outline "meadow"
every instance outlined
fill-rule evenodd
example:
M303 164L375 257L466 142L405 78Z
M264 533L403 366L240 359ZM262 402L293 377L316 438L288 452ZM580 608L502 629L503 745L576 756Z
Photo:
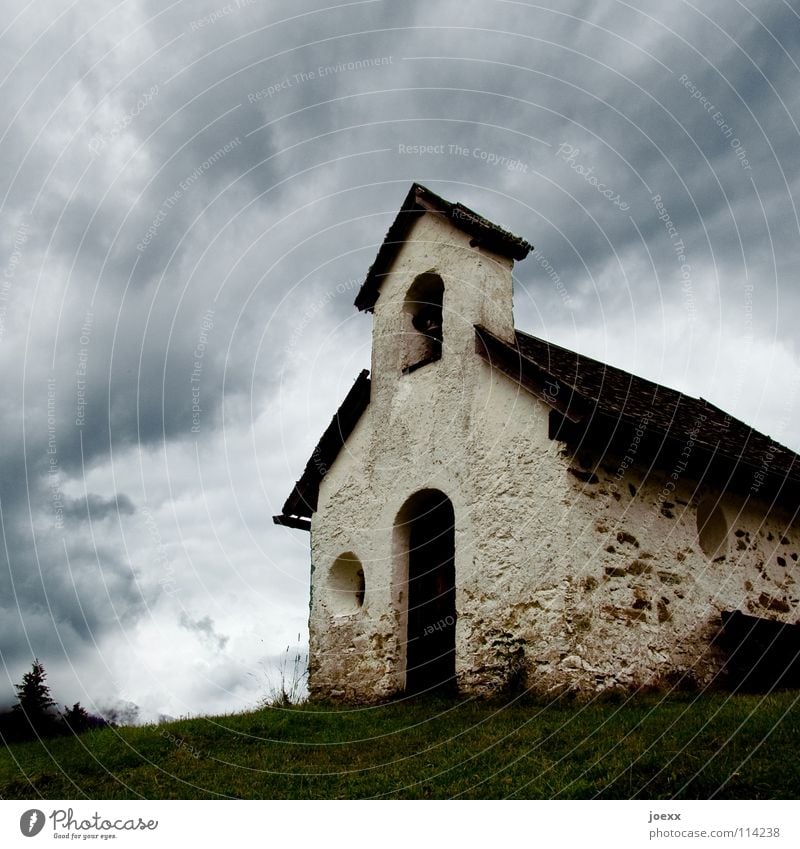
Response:
M218 798L313 799L395 798L682 799L734 798L751 799L797 798L800 793L800 692L766 695L695 694L651 695L583 702L563 697L548 703L523 699L510 702L418 698L358 709L311 703L222 716L190 718L166 724L112 728L0 747L0 797L7 799Z

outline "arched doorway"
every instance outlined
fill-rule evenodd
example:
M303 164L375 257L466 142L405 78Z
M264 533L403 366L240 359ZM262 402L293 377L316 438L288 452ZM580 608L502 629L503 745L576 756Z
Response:
M454 551L455 547L453 506L448 497L438 490L422 490L410 498L398 516L398 527L405 543L402 547L407 566L407 594L406 693L455 689L455 627L456 623Z

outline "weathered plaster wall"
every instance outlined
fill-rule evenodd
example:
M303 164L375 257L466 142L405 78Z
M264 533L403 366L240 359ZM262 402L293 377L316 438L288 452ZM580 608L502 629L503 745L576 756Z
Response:
M709 643L722 609L737 609L788 622L797 620L800 528L788 529L789 517L726 495L720 502L730 529L723 559L711 560L698 545L696 505L711 493L668 471L644 479L641 469L610 460L595 470L595 458L570 456L563 444L547 439L549 407L488 366L474 351L474 324L481 323L503 338L513 338L510 262L470 249L467 238L428 214L418 222L387 278L375 309L371 404L322 483L318 509L312 520L311 689L315 696L358 701L378 700L403 689L405 662L405 562L397 550L396 517L407 499L422 488L440 488L453 502L456 520L456 671L462 691L487 693L516 679L541 693L566 686L588 692L611 687L663 683L683 671L705 684L719 669L720 656ZM403 297L418 273L438 272L445 281L443 354L441 360L403 376ZM363 606L354 613L336 616L327 579L332 564L343 552L354 552L363 566L366 589Z
M670 470L643 480L644 472L633 467L618 478L618 465L596 469L597 483L585 482L571 472L591 474L591 462L584 467L573 456L560 456L554 488L531 495L547 500L552 530L541 536L540 517L530 523L513 565L504 572L508 589L483 611L477 604L474 619L478 625L470 654L477 659L472 689L484 690L482 668L491 665L495 649L505 645L512 662L506 674L521 660L527 686L543 691L567 686L588 692L618 686L668 685L683 675L702 684L712 683L724 657L711 642L719 626L719 613L735 609L784 622L795 622L798 616L797 559L800 548L800 529L788 527L790 516L776 512L767 517L765 504L745 504L743 499L725 495L719 500L729 526L725 553L712 560L698 545L697 504L707 496L716 501L719 494L688 481L673 481ZM511 514L524 522L524 509ZM480 635L495 631L495 642ZM527 575L540 575L531 587Z

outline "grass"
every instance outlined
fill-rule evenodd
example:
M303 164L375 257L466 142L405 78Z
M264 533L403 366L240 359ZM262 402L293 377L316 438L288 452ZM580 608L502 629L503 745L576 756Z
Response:
M217 717L194 718L162 725L104 729L72 737L0 747L0 796L4 798L354 798L377 797L400 798L735 798L752 799L797 798L800 788L800 693L788 692L764 696L696 695L642 696L615 702L580 703L563 699L547 704L520 700L509 704L424 698L359 710L311 704Z

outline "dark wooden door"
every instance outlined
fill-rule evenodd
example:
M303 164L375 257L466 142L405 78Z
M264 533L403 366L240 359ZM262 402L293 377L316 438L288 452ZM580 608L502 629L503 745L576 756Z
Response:
M430 690L448 690L454 687L455 665L455 623L454 515L451 502L442 493L435 493L421 503L410 529L409 550L409 594L406 691L417 693Z

